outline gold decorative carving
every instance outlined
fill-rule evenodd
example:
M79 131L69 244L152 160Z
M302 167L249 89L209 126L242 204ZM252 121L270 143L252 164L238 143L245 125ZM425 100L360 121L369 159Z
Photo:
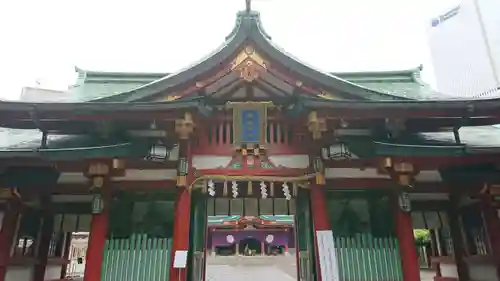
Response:
M393 162L391 157L387 157L385 158L384 159L383 164L384 168L389 169L387 168L392 168Z
M232 62L231 64L231 68L232 70L236 69L236 68L247 60L250 59L252 60L258 65L265 69L267 69L266 62L261 55L257 53L253 46L249 45L247 45L235 58Z
M169 95L168 97L167 95L166 101L173 101L178 99L181 97L178 95Z
M18 191L17 188L0 188L0 201L6 201L13 198L21 198L21 196Z
M187 184L187 176L179 176L177 177L177 181L176 185L179 187L185 187Z
M174 94L171 94L166 96L162 96L155 100L155 102L163 102L174 101L180 98L182 96Z
M316 184L319 185L325 185L326 183L325 175L322 173L317 173L316 176L315 181L316 179Z
M175 130L178 135L180 139L188 139L191 134L194 130L195 125L191 114L189 113L185 113L184 118L175 120Z
M231 64L231 70L239 73L241 78L248 82L252 82L260 76L260 72L265 71L267 68L265 60L257 53L253 46L247 45L234 59Z
M120 159L114 158L112 162L112 168L115 169L124 169L125 167L125 161L124 159Z
M87 175L91 177L98 176L103 176L108 175L110 171L110 167L106 164L98 162L96 163L91 163L88 168Z
M255 80L259 77L260 73L259 72L259 67L254 64L252 60L248 60L243 64L238 69L240 73L240 78L248 82L251 82Z
M321 138L322 134L323 133L327 131L326 120L325 118L318 118L317 113L316 111L313 111L309 113L308 118L308 129L312 134L313 139L316 140Z
M104 177L102 176L97 176L92 178L92 185L91 189L99 189L103 187L104 185Z
M342 100L342 99L330 93L323 90L322 89L319 95L318 93L318 97L330 100Z
M395 172L400 173L413 173L414 171L414 167L412 163L408 162L396 162L393 167Z
M412 176L408 174L401 174L399 175L398 176L398 184L405 186L411 186Z

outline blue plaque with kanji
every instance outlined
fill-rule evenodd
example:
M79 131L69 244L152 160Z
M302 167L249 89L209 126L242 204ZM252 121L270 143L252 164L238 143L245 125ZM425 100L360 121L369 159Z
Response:
M261 139L260 133L261 131L261 122L258 110L250 109L246 109L241 111L241 134L242 132L241 141L244 143L259 143Z
M241 102L243 103L230 103L233 110L233 121L234 143L238 145L253 144L264 145L266 140L267 108L268 103Z

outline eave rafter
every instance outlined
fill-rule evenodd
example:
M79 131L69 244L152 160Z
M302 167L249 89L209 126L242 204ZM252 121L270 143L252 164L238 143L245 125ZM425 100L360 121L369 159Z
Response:
M244 87L244 83L242 83L240 79L236 79L234 83L231 83L231 86L226 88L227 90L227 91L224 92L224 90L220 89L222 90L220 91L225 93L221 95L216 98L222 99L226 99L230 97L238 91Z
M191 81L185 84L183 88L182 87L178 90L174 90L170 89L169 93L159 93L152 98L152 101L156 102L160 102L177 100L181 98L185 97L200 91L202 89L206 88L215 83L219 80L231 73L231 69L230 64L223 64L222 68L215 72L215 74L210 75L206 78L195 81Z
M282 96L293 95L295 88L289 95L287 92L272 84L263 79L260 79L256 81L256 85L266 91L268 91L276 96L277 96L276 92L278 92L280 96Z
M265 59L255 48L253 44L249 43L241 48L239 52L235 54L233 59L223 65L222 68L216 71L212 70L208 72L206 78L186 83L183 88L167 93L160 93L155 95L151 100L158 102L177 100L186 97L195 93L199 93L211 86L223 78L234 73L238 77L237 81L252 83L256 86L259 84L260 88L264 85L273 89L268 93L275 94L276 91L285 95L291 95L279 87L267 81L262 77L264 73L270 75L288 85L293 89L297 88L299 92L310 95L314 97L337 100L344 99L339 96L334 95L322 89L318 89L313 86L308 85L301 80L292 77L285 71L281 71L279 67L274 67L270 61ZM215 92L222 91L227 88L229 84L238 83L234 80L215 90L208 91L206 95L214 95ZM227 92L222 96L226 98L231 95Z

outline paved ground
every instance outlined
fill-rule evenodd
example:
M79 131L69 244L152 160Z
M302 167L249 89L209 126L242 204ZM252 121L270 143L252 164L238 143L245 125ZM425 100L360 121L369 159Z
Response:
M420 274L421 281L433 281L434 279L435 274L436 274L434 270L422 270L421 269Z
M275 266L265 266L253 265L247 266L243 265L239 266L209 265L208 265L206 274L206 281L231 281L235 280L242 281L296 281L296 279L292 277L282 270Z
M286 257L214 257L208 257L207 262L206 281L231 281L235 280L240 281L296 281L296 265L294 256ZM435 275L435 271L425 270L421 270L421 281L432 281Z
M287 257L209 257L207 260L206 277L206 281L228 281L232 280L245 281L296 281L296 272L295 257Z
M221 259L217 258L216 259L210 258L207 260L206 277L206 281L284 281L296 281L296 267L293 256L293 260L289 258L276 260L275 259L257 258L230 259L224 258ZM421 272L421 281L432 281L435 275L435 271L423 270ZM82 277L69 280L76 281L83 281Z

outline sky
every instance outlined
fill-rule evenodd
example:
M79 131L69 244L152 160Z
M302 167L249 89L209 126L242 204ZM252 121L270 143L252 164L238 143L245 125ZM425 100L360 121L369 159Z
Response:
M245 8L245 0L90 0L82 1L60 0L18 0L0 2L0 99L18 99L22 86L35 86L37 80L43 88L64 90L76 80L74 66L89 70L145 72L174 72L189 65L210 53L222 43L234 25L236 12ZM260 12L264 27L275 43L304 62L326 71L349 71L409 69L424 64L423 78L433 86L434 82L426 35L426 30L431 18L456 5L459 0L253 0L252 8Z

